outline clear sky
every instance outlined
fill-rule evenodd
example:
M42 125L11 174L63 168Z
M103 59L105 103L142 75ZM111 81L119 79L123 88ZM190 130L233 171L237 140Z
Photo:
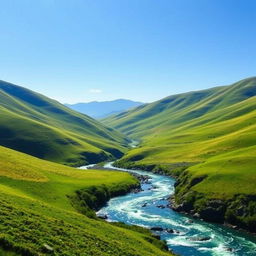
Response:
M256 75L256 0L250 0L15 0L0 0L0 27L1 31L0 44L0 79L15 83L39 92L65 103L85 102L93 100L110 100L118 98L125 98L147 102L153 101L172 94L216 86L228 84L244 78Z

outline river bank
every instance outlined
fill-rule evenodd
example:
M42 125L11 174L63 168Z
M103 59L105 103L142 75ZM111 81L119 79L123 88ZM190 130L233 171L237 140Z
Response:
M195 218L203 219L204 221L222 224L237 230L248 232L255 235L256 231L256 224L255 216L256 202L256 197L252 195L237 194L232 197L225 198L215 197L213 196L215 195L200 193L192 189L197 185L204 180L208 176L194 177L186 169L199 163L190 163L184 162L167 165L153 165L155 164L147 165L120 160L115 162L115 166L123 168L136 169L140 169L151 172L172 177L176 179L175 188L175 192L172 198L171 198L173 210L189 215Z
M148 181L148 176L144 175L140 175L135 173L130 173L134 178L135 182L131 183L115 184L112 187L103 185L99 186L93 186L83 189L77 190L73 196L68 196L70 200L73 207L79 212L85 215L90 218L96 219L107 220L107 215L103 214L96 214L102 207L106 206L109 201L113 198L126 195L130 193L138 193L142 191L141 184ZM143 234L145 236L145 240L147 241L164 252L170 253L170 256L174 255L169 249L166 244L165 240L161 240L159 236L153 233L149 230L143 227L140 227L136 225L127 225L121 222L117 222L109 224L130 230ZM91 165L82 166L78 168L82 170L86 170L95 169L105 171L112 171L114 170L111 165L107 166L102 164L89 164Z
M151 177L151 181L142 184L142 191L137 193L131 193L124 196L115 198L110 200L107 206L102 208L97 214L107 215L109 221L121 221L127 224L144 226L150 229L157 234L163 239L167 241L167 245L176 253L182 255L253 255L256 249L256 240L245 233L238 231L216 224L204 222L199 219L193 219L186 215L176 212L169 208L170 203L169 199L169 195L174 193L174 188L175 180L169 177L137 170L129 170L121 168L115 168L118 170L133 172L143 175L147 175ZM111 166L105 166L108 168Z

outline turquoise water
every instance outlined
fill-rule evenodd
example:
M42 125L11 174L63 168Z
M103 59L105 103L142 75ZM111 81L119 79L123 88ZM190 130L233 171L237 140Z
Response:
M169 208L160 209L156 206L169 204L168 197L174 193L174 179L165 176L153 174L148 172L123 169L119 168L114 169L150 176L151 180L151 184L142 184L143 191L138 193L132 193L111 199L107 205L98 212L98 214L106 214L108 217L108 221L119 221L128 224L138 225L149 228L154 227L170 228L174 230L173 234L163 231L154 233L161 235L161 239L166 240L169 248L174 252L180 255L189 256L240 256L256 256L256 237L224 227L221 225L207 223L199 220L192 219L182 214L175 212ZM201 237L202 239L207 237L208 241L199 241ZM105 167L113 167L110 162Z

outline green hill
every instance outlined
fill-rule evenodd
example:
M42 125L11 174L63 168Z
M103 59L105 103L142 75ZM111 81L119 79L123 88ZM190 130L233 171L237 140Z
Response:
M150 169L160 170L179 176L176 189L176 197L177 209L192 212L198 211L203 219L221 222L226 221L251 230L256 230L256 191L255 187L256 173L256 78L252 77L238 82L232 85L176 95L168 97L156 102L142 106L130 111L105 119L104 123L113 127L141 142L138 148L130 151L119 161L119 165L134 166L134 165L145 166Z
M141 255L145 256L166 255L172 255L166 252L164 243L154 238L149 231L138 227L128 226L121 224L110 224L97 218L91 209L101 205L112 196L124 193L132 187L137 186L138 182L135 178L127 173L114 171L80 170L36 158L4 147L0 147L0 213L1 217L0 224L0 255L86 255L103 256L108 255L133 256Z
M111 129L106 127L95 120L85 115L76 112L53 100L25 88L2 81L0 81L0 113L1 117L0 122L0 145L14 149L37 157L53 161L70 165L81 165L87 163L92 163L114 158L119 157L124 153L127 141L121 134Z

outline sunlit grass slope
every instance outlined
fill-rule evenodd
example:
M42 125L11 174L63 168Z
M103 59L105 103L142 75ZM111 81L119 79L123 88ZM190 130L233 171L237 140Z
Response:
M128 165L134 162L138 165L162 165L170 169L183 169L187 166L194 165L186 170L186 175L180 180L180 184L176 190L178 202L186 201L186 197L189 193L191 201L193 191L204 196L213 199L234 200L239 194L247 197L245 204L250 204L250 210L241 211L242 216L237 216L242 218L246 216L251 219L244 223L247 228L251 225L256 231L256 202L256 189L255 185L256 177L256 91L256 78L252 77L238 82L230 86L218 87L207 90L176 95L164 99L138 108L129 112L117 115L105 120L105 123L114 127L132 137L141 141L140 147L128 152L119 163ZM206 207L205 202L200 205L198 198L193 197L195 208ZM234 220L235 224L241 220Z
M35 156L45 159L61 163L72 165L77 165L87 163L91 163L104 160L115 157L120 157L124 151L127 142L123 136L118 132L106 127L97 121L85 115L76 112L55 101L44 96L19 86L14 85L0 80L0 145L4 146Z
M36 158L4 147L0 147L0 231L0 246L6 250L0 249L0 255L14 255L7 253L7 249L14 251L19 255L45 255L48 245L54 250L53 255L92 255L96 256L113 255L122 256L149 255L171 255L163 250L164 246L160 241L152 237L149 231L138 228L126 228L120 225L109 224L96 218L90 209L96 201L98 205L104 202L110 196L127 191L129 187L137 185L137 180L128 174L114 171L80 170ZM84 212L87 216L80 213ZM95 218L86 217L91 216Z

